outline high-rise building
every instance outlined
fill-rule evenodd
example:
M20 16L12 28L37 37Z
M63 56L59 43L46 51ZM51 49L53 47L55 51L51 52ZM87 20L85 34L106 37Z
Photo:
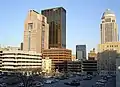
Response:
M38 53L41 53L43 49L48 49L49 41L48 43L49 39L49 26L47 22L47 18L44 16L40 14L34 10L30 10L28 13L28 14L25 20L24 29L24 35L23 50L26 51L34 51Z
M42 15L46 16L47 17L47 21L49 25L49 48L66 48L66 10L62 7L58 7L56 8L46 9L41 11Z
M23 41L20 45L20 50L23 50Z
M100 28L101 30L101 44L108 42L114 42L118 41L119 37L118 32L118 26L116 22L116 17L114 13L114 12L109 9L107 9L103 14L101 20Z
M80 60L84 59L83 60L85 59L86 61L86 45L76 45L76 59Z

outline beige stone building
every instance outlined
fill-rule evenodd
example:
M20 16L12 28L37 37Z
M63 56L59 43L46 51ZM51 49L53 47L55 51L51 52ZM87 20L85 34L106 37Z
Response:
M114 12L109 9L107 9L103 14L101 20L100 28L101 30L101 44L108 42L115 42L119 40L119 39L118 36L119 38L118 33L118 26L116 22L116 17L114 13Z
M95 48L92 49L94 50L90 50L90 52L88 54L88 60L97 60L97 54L95 50Z
M24 29L24 35L23 50L26 51L34 51L38 53L41 53L43 49L47 49L48 48L49 38L49 26L47 22L47 18L34 10L29 10L29 11L25 20Z
M102 52L106 50L116 50L118 54L119 52L120 54L120 42L106 42L108 43L100 44L98 46L98 52Z
M50 74L52 70L52 60L48 58L50 57L48 57L44 58L46 59L42 59L42 72L45 72L46 74Z
M103 44L99 44L98 47L98 56L97 54L98 62L98 70L100 73L101 74L106 74L110 73L115 74L116 66L115 67L116 63L116 59L119 52L120 54L120 42L107 42Z
M72 61L76 61L76 55L72 55Z

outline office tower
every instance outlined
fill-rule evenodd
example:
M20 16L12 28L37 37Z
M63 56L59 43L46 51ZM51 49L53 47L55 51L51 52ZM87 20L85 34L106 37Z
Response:
M38 53L41 53L43 49L48 49L49 41L48 43L49 37L48 39L49 35L49 26L47 22L47 18L44 16L40 14L34 10L30 10L28 13L28 14L25 20L24 32L24 36L23 49L25 51L34 51Z
M82 60L86 60L86 45L76 45L76 59L80 60L84 59Z
M23 50L23 41L20 46L20 50Z
M116 21L116 17L114 13L109 9L107 9L103 14L101 20L100 28L101 30L101 44L108 42L114 42L118 41L118 27Z
M48 21L47 21L49 25L49 48L66 48L66 11L63 7L60 7L56 8L46 9L41 11L42 15L46 16Z

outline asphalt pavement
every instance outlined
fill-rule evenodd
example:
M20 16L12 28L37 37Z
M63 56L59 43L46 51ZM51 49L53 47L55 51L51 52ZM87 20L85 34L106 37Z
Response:
M79 76L75 76L77 77L68 78L70 79L61 80L55 83L51 84L44 84L44 87L75 87L75 86L66 85L63 83L67 82L71 82L72 80L81 79L83 78ZM91 87L92 87L93 83L94 85L96 81L100 79L100 76L95 76L97 77L93 77L93 79L89 80L84 80L80 81L80 84L82 85L76 87ZM115 86L116 82L115 80L117 80L115 78L111 78L111 80L110 78L106 84L106 87L117 87ZM16 84L14 85L9 85L6 87L18 87L18 85ZM36 78L35 79L35 80L39 80L40 82L40 78L38 77ZM16 79L17 79L17 78L16 77Z
M68 78L70 79L61 80L58 82L51 84L45 84L44 87L74 87L76 86L73 86L65 85L64 82L72 82L70 81L77 79L82 77L80 77L76 76L78 77ZM82 85L76 87L93 87L91 86L96 83L96 81L100 79L100 76L97 76L95 77L91 80L86 80L80 81L80 84ZM110 78L106 84L106 87L116 87L115 84L116 83L115 78L111 78L111 80Z

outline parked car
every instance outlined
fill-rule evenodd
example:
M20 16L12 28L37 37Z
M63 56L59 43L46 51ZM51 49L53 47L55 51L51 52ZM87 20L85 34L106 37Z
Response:
M23 83L19 83L18 86L19 87L24 87L24 84Z
M53 80L46 80L45 82L46 84L50 84L53 83Z
M106 83L107 81L108 80L101 79L96 82Z
M7 87L7 84L6 83L2 83L1 82L0 87Z
M40 87L44 86L41 82L37 82L39 83L36 83L35 87Z
M81 83L75 80L71 81L73 82L66 82L63 84L68 85L75 86L79 86L80 84Z

